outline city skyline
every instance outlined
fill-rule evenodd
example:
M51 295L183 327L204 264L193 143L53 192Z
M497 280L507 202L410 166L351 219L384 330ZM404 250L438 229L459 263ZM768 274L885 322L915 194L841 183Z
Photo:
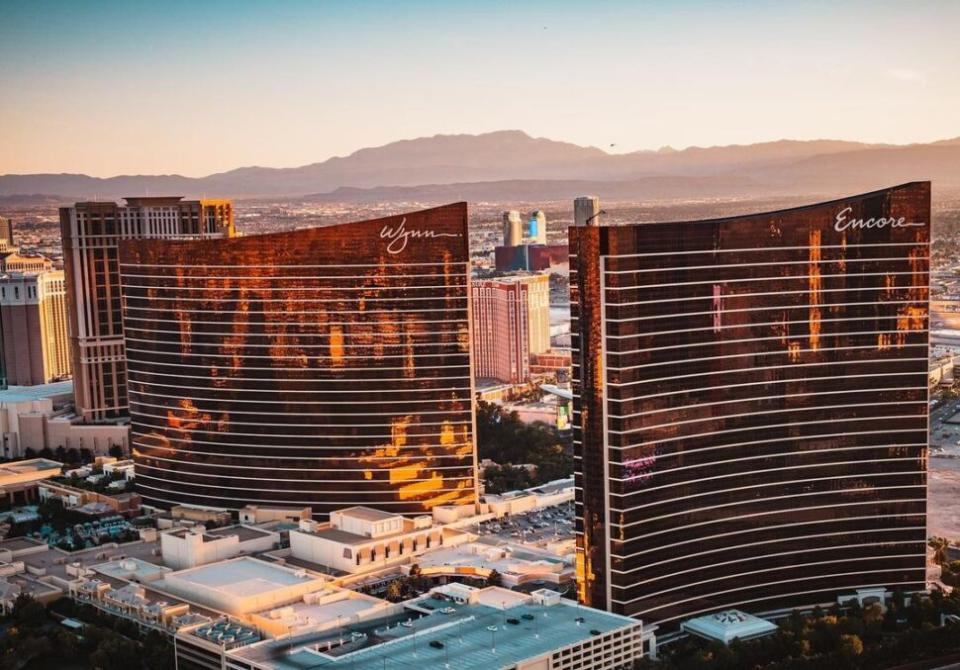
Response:
M0 173L81 172L96 175L171 173L198 176L247 165L282 167L303 165L406 138L522 128L533 134L618 153L672 147L727 145L782 139L836 139L904 144L957 136L952 110L960 104L960 83L950 70L958 51L950 31L960 18L960 6L946 2L748 3L639 3L489 5L416 3L403 5L287 2L272 7L255 3L172 3L161 6L122 2L50 3L4 3L0 8L0 84L17 95L0 110ZM217 26L197 34L180 28L190 24ZM63 101L70 100L70 124L63 122Z

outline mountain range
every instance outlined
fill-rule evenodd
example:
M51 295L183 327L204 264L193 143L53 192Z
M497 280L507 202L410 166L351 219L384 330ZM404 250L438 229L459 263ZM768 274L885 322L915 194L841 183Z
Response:
M933 180L937 189L960 190L960 138L925 144L895 145L826 140L803 141L787 140L753 144L612 154L600 149L531 136L516 130L473 135L445 135L401 141L294 168L245 167L197 178L177 175L124 175L101 179L81 174L48 174L0 175L0 197L6 202L45 198L70 200L111 199L134 195L173 194L195 197L270 198L285 197L334 202L489 200L561 200L588 192L610 199L696 198L771 195L842 195L914 180Z

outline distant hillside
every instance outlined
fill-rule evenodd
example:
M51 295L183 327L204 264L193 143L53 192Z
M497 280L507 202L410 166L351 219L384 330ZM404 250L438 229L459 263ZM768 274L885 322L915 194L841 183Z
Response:
M357 198L362 200L451 191L482 194L484 199L507 198L496 187L536 194L561 193L564 198L587 182L594 183L597 194L622 193L622 197L697 197L765 193L842 193L919 179L931 179L944 188L960 188L960 138L920 145L892 146L830 140L804 141L784 140L750 145L636 152L614 155L597 148L532 137L520 131L502 131L478 135L445 135L401 141L304 166L291 168L247 167L199 178L170 175L128 175L101 179L79 174L0 175L0 197L35 193L70 199L118 198L129 195L162 194L236 198L310 195L317 200Z

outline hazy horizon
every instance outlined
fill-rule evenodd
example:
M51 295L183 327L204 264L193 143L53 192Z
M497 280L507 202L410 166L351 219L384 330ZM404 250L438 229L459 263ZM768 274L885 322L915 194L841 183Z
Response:
M945 1L749 2L529 2L518 6L505 2L315 3L292 0L271 5L256 2L216 0L198 5L181 0L160 4L114 1L89 2L0 0L0 82L6 95L0 113L0 174L46 173L206 175L244 166L293 167L400 140L444 134L477 134L506 129L616 152L755 143L783 139L830 139L893 144L921 143L960 136L954 113L960 106L960 79L954 75L960 52L954 33L960 21L960 4Z

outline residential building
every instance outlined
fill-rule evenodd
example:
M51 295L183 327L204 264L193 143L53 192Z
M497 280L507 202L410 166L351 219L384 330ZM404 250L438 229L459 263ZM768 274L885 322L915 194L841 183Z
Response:
M637 617L672 632L686 619L733 608L760 616L836 603L839 595L865 589L912 592L926 590L926 484L928 401L930 183L915 182L853 197L781 211L715 220L602 227L596 198L577 199L574 226L570 229L575 465L580 600L585 604Z
M127 197L125 206L110 202L82 202L60 209L60 218L68 299L69 327L77 412L84 423L111 421L127 416L128 410L125 353L121 315L121 290L118 245L121 240L148 239L204 239L232 237L235 233L232 204L229 200L186 201L179 197Z
M367 505L398 514L421 516L435 506L477 502L468 278L469 264L466 203L461 203L382 219L265 235L199 241L139 240L121 243L121 273L124 290L123 313L137 489L147 503L164 508L184 503L237 511L248 505L309 507L319 520L347 504Z
M0 276L0 320L3 362L8 384L25 386L42 384L69 377L71 372L66 316L66 293L63 273L58 270L37 273L4 275Z

